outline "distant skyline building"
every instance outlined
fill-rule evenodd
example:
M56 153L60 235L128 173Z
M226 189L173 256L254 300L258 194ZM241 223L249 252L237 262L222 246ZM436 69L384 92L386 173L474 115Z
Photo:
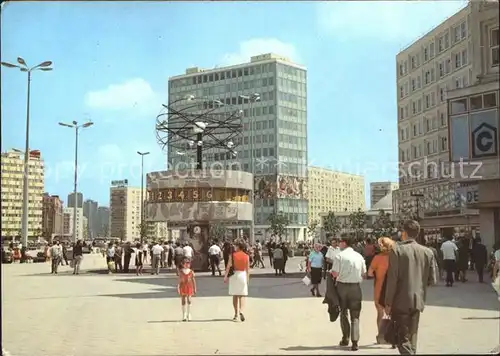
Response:
M68 237L72 237L73 235L74 212L74 208L70 207L63 208L63 234ZM80 239L81 241L85 237L84 230L84 223L83 208L77 208L76 221L76 237L75 241Z
M75 206L75 193L72 193L68 194L66 207L71 208ZM81 192L77 192L76 194L77 200L76 198L77 204L77 208L83 208L83 195Z
M132 241L140 239L141 209L141 189L136 187L120 186L111 186L110 189L109 227L109 237L120 239L124 241Z
M305 238L308 218L307 183L307 79L306 68L278 55L269 53L251 57L249 62L221 68L203 69L196 67L186 69L185 74L169 78L169 102L193 95L204 100L217 100L224 104L219 110L227 110L242 109L244 135L238 139L237 158L230 157L226 149L214 148L203 152L204 167L208 167L213 162L221 162L230 170L233 162L238 162L244 171L252 172L251 161L255 162L253 166L255 194L254 221L256 238L262 239L268 236L269 216L273 213L282 212L290 221L286 237L290 242ZM179 154L178 150L168 147L168 160L171 167L180 162L192 163L195 157L194 150Z
M22 221L23 189L24 171L24 153L18 150L13 149L1 154L1 236L4 237L21 237ZM28 237L34 238L42 235L42 222L43 206L44 184L44 164L39 150L32 150L29 155L28 196L28 207L29 211L28 220Z
M97 209L97 222L98 226L97 231L97 236L100 237L105 237L109 236L109 232L110 232L109 228L110 220L110 211L109 207L101 206L100 205Z
M379 201L385 197L391 192L391 200L392 198L392 191L399 189L399 184L395 182L385 181L387 182L370 182L370 207L373 208Z
M358 175L335 171L326 168L309 166L308 169L308 180L309 184L308 188L309 206L309 224L313 221L322 222L321 215L330 212L346 212L350 213L360 209L364 211L366 207L365 198L365 177Z
M98 232L100 223L97 215L98 211L98 202L94 201L90 199L86 199L83 204L83 213L87 220L87 237L91 239L97 237Z
M42 223L42 236L50 242L54 236L60 236L63 232L63 201L56 195L51 195L48 193L44 193L43 198Z

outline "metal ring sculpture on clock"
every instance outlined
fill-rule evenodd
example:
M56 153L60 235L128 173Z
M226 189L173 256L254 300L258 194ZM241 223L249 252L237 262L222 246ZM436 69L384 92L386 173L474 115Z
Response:
M167 147L174 149L182 154L188 151L202 148L203 151L213 148L217 148L228 151L236 158L237 137L241 137L243 129L242 121L243 111L230 105L225 104L221 101L203 98L196 99L193 95L173 101L166 105L162 104L163 108L156 120L156 131L157 141L163 151Z

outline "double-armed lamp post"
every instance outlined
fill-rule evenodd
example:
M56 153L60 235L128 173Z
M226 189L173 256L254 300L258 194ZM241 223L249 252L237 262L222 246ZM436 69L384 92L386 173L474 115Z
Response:
M39 70L42 71L50 71L54 68L51 67L52 63L51 61L45 61L33 67L29 67L23 58L19 57L17 59L17 64L14 64L6 62L1 62L1 65L8 68L18 69L22 72L27 72L27 93L26 116L26 127L25 140L24 161L23 188L22 216L21 237L23 246L27 246L28 242L28 237L29 205L29 159L30 155L29 142L30 116L30 98L31 76L32 72Z
M73 235L73 241L75 242L78 240L76 227L77 225L77 219L78 197L77 191L78 173L78 136L80 128L87 128L93 125L93 122L90 121L83 124L78 125L78 121L74 121L71 123L67 123L59 122L59 126L67 127L75 130L75 149L74 156L75 154L74 163L74 196L73 219L72 231Z

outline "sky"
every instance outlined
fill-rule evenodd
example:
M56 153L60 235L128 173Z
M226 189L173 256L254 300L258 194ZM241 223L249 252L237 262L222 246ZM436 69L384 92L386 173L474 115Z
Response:
M94 126L80 131L79 139L79 190L86 199L97 200L100 205L109 205L109 188L111 179L128 179L130 185L140 186L140 159L136 151L149 151L144 167L146 172L166 169L165 158L157 142L154 128L156 116L167 99L168 77L183 74L186 68L196 66L208 68L246 62L254 55L273 52L290 58L308 68L308 165L320 166L365 176L367 203L369 207L369 183L373 181L397 181L397 155L396 54L465 5L464 1L442 1L306 2L3 2L1 14L1 60L14 63L19 55L31 66L49 60L53 62L53 72L33 72L31 86L30 149L39 149L45 162L45 190L64 199L73 188L75 133L71 129L59 126L57 122L94 121ZM1 67L1 151L12 148L25 149L27 77L25 72Z

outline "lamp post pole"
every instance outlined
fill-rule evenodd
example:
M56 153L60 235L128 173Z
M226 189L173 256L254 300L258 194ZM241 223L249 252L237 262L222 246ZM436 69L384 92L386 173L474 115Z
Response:
M73 233L73 242L77 242L77 231L76 227L77 223L78 196L77 190L78 176L78 148L79 128L86 128L92 126L94 122L87 122L78 126L78 121L74 121L70 124L59 122L60 126L68 127L74 129L75 129L75 134L74 167L74 186L73 193L74 197L73 218L72 235Z
M143 242L145 228L144 223L144 178L144 156L148 155L151 153L149 152L143 152L137 151L137 154L141 156L141 218L140 216L141 222L140 235L140 239L141 245Z
M14 64L6 62L1 62L1 65L8 68L16 68L23 72L27 72L27 91L26 114L25 152L24 153L23 191L23 195L21 231L22 242L23 246L27 246L28 242L29 218L29 159L30 155L29 144L30 116L30 102L31 80L31 73L36 70L49 71L53 69L51 61L45 61L34 67L28 67L24 59L18 56L17 61L18 64Z
M254 242L255 214L255 179L254 148L254 133L253 110L253 103L257 102L261 100L260 94L255 93L250 95L240 95L240 99L241 98L248 101L249 105L250 129L250 167L252 175L252 219L250 227L250 234L249 239L252 243Z

